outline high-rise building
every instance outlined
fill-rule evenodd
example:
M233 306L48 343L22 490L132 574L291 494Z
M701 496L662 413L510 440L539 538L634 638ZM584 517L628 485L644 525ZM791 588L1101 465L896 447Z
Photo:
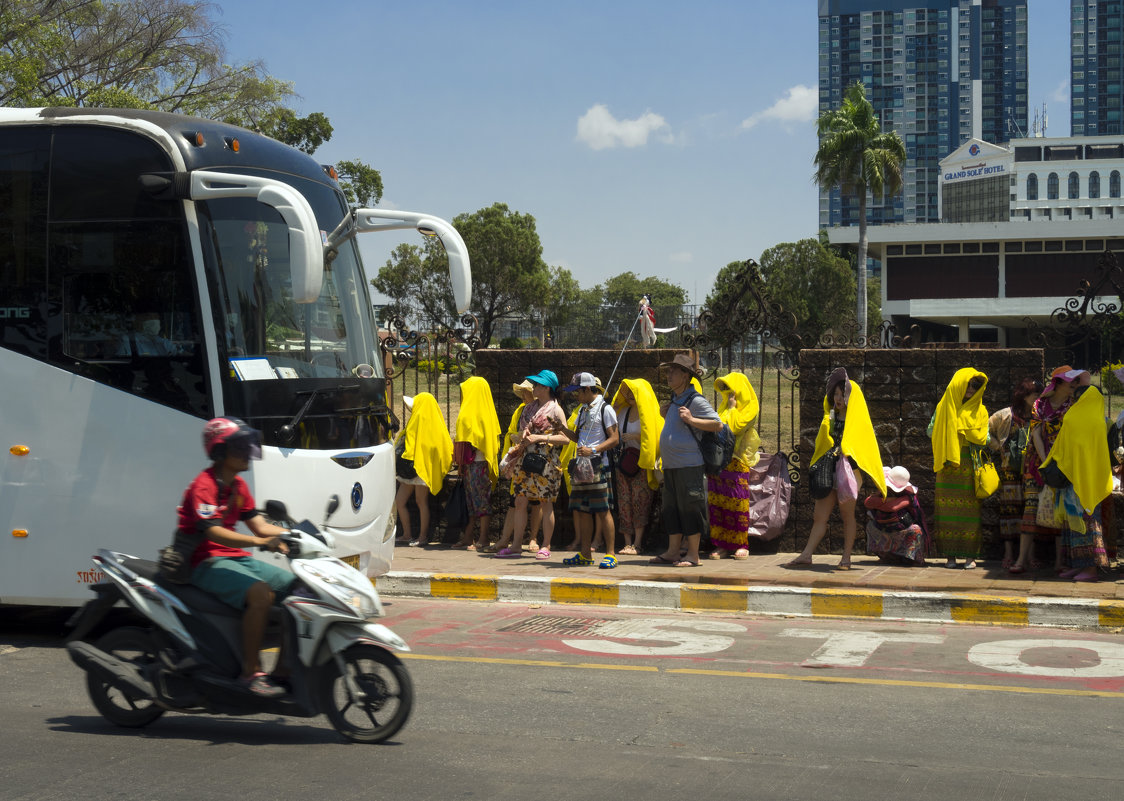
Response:
M819 0L819 111L839 108L847 86L861 80L885 131L896 130L906 144L903 193L888 201L868 201L868 223L939 221L938 196L939 160L972 137L996 144L1025 135L1027 124L1027 0ZM820 193L819 219L821 227L858 224L858 201L835 190Z
M1124 41L1124 3L1093 0L1071 0L1071 135L1076 136L1117 135L1124 132L1122 116L1124 101L1124 83L1122 79L1122 45Z

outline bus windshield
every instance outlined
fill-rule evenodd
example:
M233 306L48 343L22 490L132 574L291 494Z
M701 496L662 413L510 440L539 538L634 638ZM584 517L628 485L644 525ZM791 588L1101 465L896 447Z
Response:
M214 256L207 259L219 348L234 373L222 372L239 381L351 377L357 365L371 365L374 378L382 375L369 299L354 243L341 248L337 258L326 265L321 293L315 303L301 304L292 300L288 232L279 212L252 199L230 198L200 202L204 242L209 244ZM328 186L289 177L289 181L308 199L323 230L332 231L346 211L335 192Z

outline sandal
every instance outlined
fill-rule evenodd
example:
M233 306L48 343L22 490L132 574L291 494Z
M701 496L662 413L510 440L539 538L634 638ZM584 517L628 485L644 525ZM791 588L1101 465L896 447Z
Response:
M550 558L551 554L550 550L546 548L541 548L536 552L535 558L539 560L545 560Z
M571 557L563 559L563 564L566 566L590 566L594 563L592 558L586 558L580 552Z
M515 550L511 548L504 548L494 554L494 558L518 558L523 556L522 550Z
M615 557L611 555L606 555L600 562L598 566L601 569L611 569L617 567L617 561Z
M637 551L633 545L626 545L618 552L622 555L636 555Z
M726 557L727 553L724 549L717 549L712 551L708 557L709 559L714 560L720 560Z
M747 560L749 555L748 549L744 548L738 548L733 555L734 560Z

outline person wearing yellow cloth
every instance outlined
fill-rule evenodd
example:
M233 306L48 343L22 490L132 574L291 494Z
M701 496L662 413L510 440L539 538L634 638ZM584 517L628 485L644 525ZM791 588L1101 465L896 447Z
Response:
M852 549L857 535L856 504L864 473L872 479L882 496L886 495L885 473L866 402L859 385L849 379L844 368L837 368L828 378L823 405L824 415L817 435L814 454L810 464L815 465L821 457L838 444L840 451L840 460L846 458L858 468L854 473L854 486L841 487L838 481L830 493L816 501L809 539L802 552L785 566L792 568L812 566L814 553L825 535L832 510L838 505L844 528L843 554L836 569L850 570Z
M435 397L431 393L421 392L413 398L410 418L396 441L405 444L401 457L412 464L413 476L398 474L399 487L395 501L404 539L412 546L425 545L427 541L430 520L429 505L430 495L439 493L452 461L452 440ZM419 536L411 539L412 522L407 504L412 495L419 509Z
M759 459L760 436L757 431L759 401L748 377L737 371L715 380L715 390L722 395L717 411L722 421L728 425L735 438L734 454L730 462L721 473L708 479L708 494L710 537L714 549L710 556L711 560L732 557L741 560L749 558L748 539L750 501L750 471Z
M616 485L618 496L618 524L624 543L619 553L623 555L635 555L642 552L642 537L647 528L652 509L655 491L659 485L657 471L659 464L659 438L663 423L658 400L650 383L643 379L624 379L613 399L612 404L617 413L621 447L616 467Z
M937 406L928 430L931 438L935 476L935 537L938 549L946 556L946 568L957 568L957 558L965 558L964 569L974 569L982 544L980 501L975 492L973 451L982 452L989 439L989 415L982 401L988 380L984 373L970 367L960 369L954 374Z
M501 430L490 386L484 378L474 376L461 383L461 405L457 417L454 447L454 459L464 485L469 517L469 521L454 548L466 549L471 546L478 550L488 545L488 534L491 517L491 495L499 474L499 452ZM475 523L479 523L479 542L474 543L472 536Z
M500 454L506 454L521 441L521 432L529 423L531 418L527 411L534 401L532 392L533 386L530 381L525 380L520 383L512 385L513 392L521 402L512 415L504 439ZM514 529L515 513L515 490L513 481L505 479L510 497L500 538L494 545L486 545L482 548L475 546L469 546L469 550L475 550L486 553L495 553L510 545ZM538 551L536 539L541 528L542 516L542 505L538 502L532 502L530 506L530 550Z
M1077 384L1074 393L1076 399L1064 416L1059 434L1040 469L1044 472L1055 463L1070 483L1066 488L1057 490L1059 511L1065 518L1064 540L1071 568L1059 576L1081 582L1097 582L1099 568L1108 569L1101 518L1101 503L1112 493L1112 468L1107 446L1104 397L1096 387L1090 386L1091 376L1087 371L1072 370L1063 379Z

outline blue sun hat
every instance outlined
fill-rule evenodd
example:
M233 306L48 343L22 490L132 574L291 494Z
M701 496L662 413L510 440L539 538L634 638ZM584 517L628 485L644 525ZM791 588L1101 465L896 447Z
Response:
M526 379L533 383L545 386L552 390L557 390L559 385L559 380L556 374L549 370L544 369L537 374L526 376Z

